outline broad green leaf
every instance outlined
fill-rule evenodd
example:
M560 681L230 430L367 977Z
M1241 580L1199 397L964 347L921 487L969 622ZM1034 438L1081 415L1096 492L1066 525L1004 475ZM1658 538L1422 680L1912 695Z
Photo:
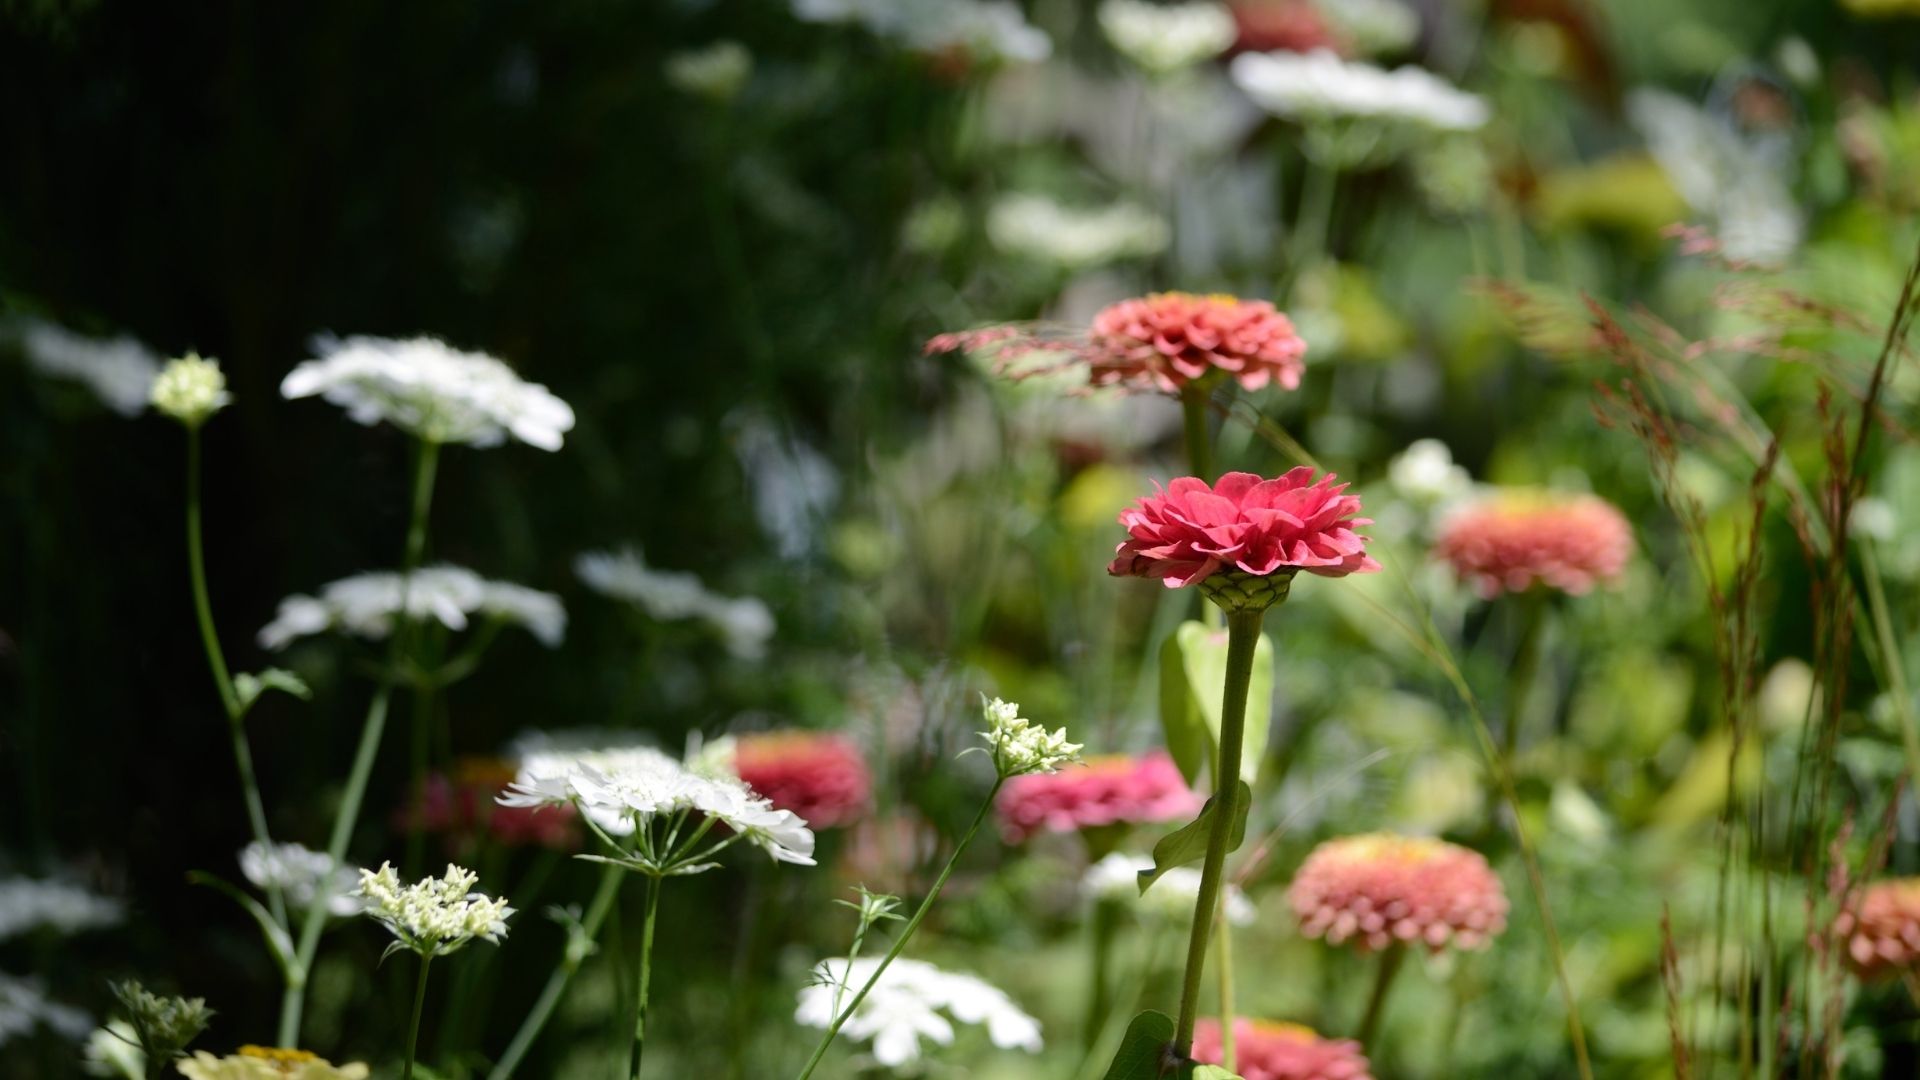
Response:
M273 957L284 975L288 972L294 956L294 945L289 935L259 901L223 879L203 871L191 871L186 876L190 883L211 888L234 900L254 918L258 925Z
M242 673L233 678L234 688L239 704L241 714L245 714L266 690L278 690L302 700L311 700L311 690L300 677L284 669L270 668L257 673Z
M1166 872L1177 867L1200 861L1205 857L1208 839L1216 811L1217 797L1208 799L1196 819L1157 842L1152 851L1154 868L1139 872L1139 887L1142 894ZM1246 820L1252 797L1251 789L1244 780L1237 784L1237 798L1230 827L1227 852L1237 850L1244 841Z
M1187 621L1176 632L1186 677L1213 746L1217 747L1220 733L1228 647L1226 630L1216 630L1196 621ZM1241 779L1255 783L1265 755L1269 731L1273 684L1274 653L1270 640L1262 633L1256 646L1246 708Z
M1123 1037L1120 1047L1103 1080L1158 1080L1172 1072L1171 1046L1176 1028L1174 1020L1163 1013L1148 1011L1139 1014L1131 1021Z
M1180 633L1168 635L1161 647L1159 662L1160 713L1165 744L1182 775L1190 785L1196 783L1211 755L1212 740L1187 677Z

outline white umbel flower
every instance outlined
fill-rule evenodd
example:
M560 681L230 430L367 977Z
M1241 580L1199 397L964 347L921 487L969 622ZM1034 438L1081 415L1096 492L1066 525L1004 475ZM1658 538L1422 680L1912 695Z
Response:
M928 962L902 958L894 960L842 1028L843 1035L856 1042L871 1042L874 1060L893 1069L919 1058L922 1037L941 1045L951 1044L955 1035L952 1020L985 1027L990 1040L997 1047L1037 1053L1042 1047L1040 1024L1002 991L972 975L941 970ZM795 1018L799 1024L824 1029L832 1025L836 995L843 1002L872 977L881 960L861 957L850 962L843 959L824 961L815 967L815 982L800 991Z
M628 547L615 551L589 552L576 557L575 574L595 592L637 605L652 618L664 622L691 620L703 623L717 633L730 654L742 659L759 659L777 628L772 614L763 601L752 597L731 598L709 591L697 576L687 572L661 570L648 566L638 548Z
M1238 32L1233 16L1224 5L1210 2L1162 4L1139 0L1105 0L1098 9L1099 26L1115 49L1143 69L1158 74L1174 72L1218 56L1235 42Z
M1470 494L1473 488L1471 477L1463 467L1454 462L1449 447L1440 440L1428 438L1415 441L1389 462L1388 482L1398 495L1422 506L1433 507L1453 503Z
M44 982L37 978L21 978L0 973L0 1048L16 1038L30 1034L37 1027L44 1026L69 1040L77 1041L85 1039L94 1026L92 1018L84 1011L52 1000L47 996Z
M1151 856L1116 852L1106 856L1088 868L1081 878L1081 894L1090 901L1109 901L1133 908L1151 917L1178 920L1190 918L1199 893L1201 872L1191 867L1178 867L1164 872L1144 895L1139 890L1139 875L1155 868ZM1245 926L1255 922L1257 910L1241 888L1229 882L1223 888L1224 915L1232 925Z
M999 775L1004 778L1035 773L1053 773L1065 764L1077 760L1084 745L1067 742L1064 726L1051 732L1018 715L1020 706L997 698L988 699L983 695L983 714L988 727L982 734Z
M233 400L226 389L226 381L217 361L200 357L196 352L169 360L152 383L150 401L156 410L190 427L197 427Z
M1352 119L1398 122L1438 131L1470 131L1482 127L1489 117L1488 105L1478 96L1462 91L1424 69L1407 66L1390 71L1363 62L1345 61L1326 49L1305 54L1282 52L1241 54L1229 66L1232 79L1256 104L1276 115L1302 121Z
M325 585L318 597L297 594L281 601L275 618L258 633L261 647L278 651L297 639L334 629L377 641L389 635L403 600L412 619L434 620L453 630L465 630L475 614L524 627L546 646L557 647L564 635L567 616L558 596L511 583L486 579L465 568L441 564L416 571L409 584L399 572L364 573Z
M311 904L317 890L324 888L327 893L326 910L336 918L359 914L365 906L357 893L357 875L353 868L334 862L327 853L312 850L296 843L265 844L255 841L246 845L237 855L242 874L252 884L263 891L275 887L279 888L295 908L303 910Z
M489 447L503 444L508 435L541 449L558 450L575 421L573 410L543 386L524 381L507 364L487 354L459 351L436 339L421 337L403 340L358 336L341 340L322 338L315 341L320 357L298 364L282 383L282 394L290 400L317 395L346 409L351 420L368 425L387 421L428 441Z
M1093 209L1073 209L1041 195L1017 194L1000 198L988 211L987 228L989 237L1000 250L1067 268L1095 267L1126 259L1157 254L1168 246L1171 233L1164 219L1136 205L1124 202Z
M1035 62L1046 59L1053 49L1050 37L1028 23L1019 6L1008 0L789 0L794 16L810 22L857 22L876 35L895 40L911 49L935 53L962 49L982 59Z
M137 339L124 335L109 339L90 338L41 320L28 319L13 328L29 364L44 375L85 383L107 407L124 416L137 416L146 409L154 380L160 369L160 357Z
M472 890L478 879L475 873L450 863L441 879L428 878L404 887L390 864L384 862L378 871L360 870L359 894L366 902L366 913L387 928L396 937L396 947L404 947L426 957L450 954L476 938L496 944L507 934L506 919L514 913L505 899L493 899Z
M82 887L57 881L26 878L0 879L0 942L43 928L65 935L119 924L125 916L124 907L119 901L96 894Z

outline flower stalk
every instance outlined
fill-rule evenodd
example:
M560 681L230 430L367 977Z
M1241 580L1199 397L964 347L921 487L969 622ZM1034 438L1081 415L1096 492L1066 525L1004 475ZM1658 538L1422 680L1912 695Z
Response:
M647 877L645 909L638 964L638 980L633 1016L633 1040L629 1072L632 1080L640 1080L644 1047L646 1018L650 987L651 955L662 879L655 877Z
M1374 981L1355 1038L1364 1047L1370 1046L1384 1012L1384 1007L1392 984L1401 969L1407 950L1403 943L1394 943L1380 953Z
M601 926L612 907L626 872L619 866L609 865L604 869L601 881L583 918L571 930L569 941L560 963L552 971L545 986L503 1054L487 1075L487 1080L505 1080L512 1075L553 1012L571 979L593 949Z
M407 1040L402 1080L412 1080L415 1063L419 1028L423 1011L429 972L432 955L421 955L418 976Z

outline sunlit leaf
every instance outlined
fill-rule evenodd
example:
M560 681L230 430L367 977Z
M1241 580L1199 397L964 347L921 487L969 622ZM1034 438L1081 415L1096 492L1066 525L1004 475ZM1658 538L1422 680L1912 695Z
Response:
M1196 819L1157 842L1152 850L1153 868L1139 873L1139 886L1142 894L1166 872L1177 867L1200 861L1204 858L1218 800L1210 797ZM1250 787L1244 780L1238 783L1236 802L1229 832L1227 852L1236 850L1243 844L1247 816L1252 796Z

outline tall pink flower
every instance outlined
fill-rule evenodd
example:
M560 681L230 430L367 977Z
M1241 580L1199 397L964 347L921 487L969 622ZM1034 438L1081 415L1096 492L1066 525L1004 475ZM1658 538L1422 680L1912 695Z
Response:
M1538 584L1577 596L1591 590L1595 584L1618 577L1634 548L1632 527L1621 512L1605 500L1589 495L1566 495L1530 490L1506 492L1459 510L1444 523L1433 551L1487 599L1504 592L1522 592Z
M741 736L736 743L734 765L738 777L779 809L795 812L815 830L847 824L862 815L869 806L872 782L864 757L851 741L841 736L797 730Z
M1325 1039L1306 1026L1287 1023L1238 1019L1234 1025L1237 1070L1244 1080L1371 1080L1370 1065L1357 1041ZM1194 1060L1207 1065L1223 1063L1222 1025L1215 1019L1200 1019L1196 1025L1192 1054Z
M1316 847L1302 865L1288 889L1288 899L1300 921L1302 934L1338 945L1351 939L1361 951L1376 951L1397 943L1419 944L1436 953L1449 946L1469 950L1482 948L1504 930L1508 904L1501 882L1480 853L1436 839L1375 833L1330 840Z
M1162 750L1138 756L1120 755L1096 756L1052 774L1032 774L1009 779L997 799L996 810L1002 832L1008 841L1018 843L1041 831L1066 832L1109 825L1159 822L1189 817L1199 811L1202 800L1189 789L1172 759Z
M1168 588L1191 585L1228 570L1261 577L1300 570L1334 577L1381 568L1365 551L1365 539L1351 530L1372 522L1357 516L1361 503L1329 474L1315 481L1313 469L1302 466L1270 481L1245 472L1226 473L1214 487L1193 476L1176 479L1157 494L1141 499L1118 517L1129 533L1108 569L1112 575L1161 578Z
M1230 296L1165 292L1119 302L1098 313L1092 323L1090 359L1094 385L1150 386L1171 393L1216 371L1225 372L1251 391L1275 381L1286 389L1297 389L1304 369L1305 341L1297 334L1291 321L1267 302L1244 300Z
M1844 943L1848 965L1861 979L1872 980L1920 969L1920 878L1910 877L1883 881L1870 885L1839 914L1833 926L1835 937Z

